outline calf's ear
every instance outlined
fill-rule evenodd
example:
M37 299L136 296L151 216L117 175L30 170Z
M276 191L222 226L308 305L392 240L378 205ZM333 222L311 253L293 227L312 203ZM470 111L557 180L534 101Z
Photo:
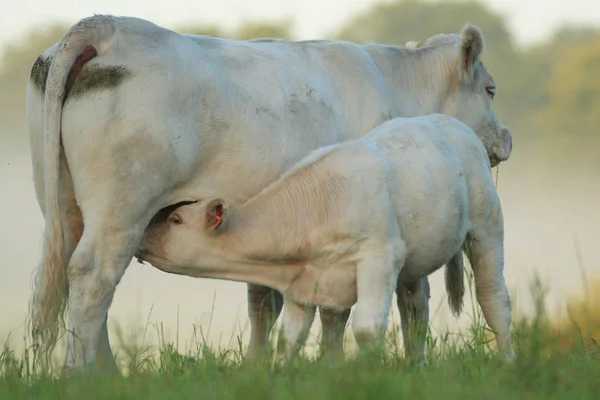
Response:
M216 230L222 225L227 213L227 203L222 199L218 198L210 201L206 208L205 220L205 225L207 229L214 231Z
M461 79L467 84L471 84L473 80L478 61L484 48L484 38L482 32L478 27L471 25L466 25L461 29L459 49L459 70L461 75Z

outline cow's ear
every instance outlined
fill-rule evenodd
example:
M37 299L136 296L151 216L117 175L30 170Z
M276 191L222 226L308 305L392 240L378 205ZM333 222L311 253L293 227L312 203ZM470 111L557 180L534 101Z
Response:
M424 43L423 41L409 41L405 44L405 48L413 50L420 48Z
M477 64L484 48L484 38L482 32L478 27L471 25L466 25L461 29L459 49L459 70L464 83L469 84L473 81Z
M224 222L227 215L227 203L222 199L218 198L210 201L206 208L205 217L206 221L205 226L208 230L215 231L222 226Z

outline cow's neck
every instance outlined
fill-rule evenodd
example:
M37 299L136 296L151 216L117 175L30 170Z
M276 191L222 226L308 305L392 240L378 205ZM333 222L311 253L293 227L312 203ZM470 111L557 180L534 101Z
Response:
M450 53L444 49L435 49L421 49L417 51L399 51L394 53L392 65L396 65L388 79L394 93L396 108L399 116L410 117L442 112L444 103L453 78L448 60L452 57Z

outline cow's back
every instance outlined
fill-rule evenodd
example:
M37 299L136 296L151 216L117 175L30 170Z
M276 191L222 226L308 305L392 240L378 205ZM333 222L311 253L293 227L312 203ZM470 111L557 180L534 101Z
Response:
M182 191L205 187L241 200L252 196L313 149L359 137L396 113L390 87L370 57L360 46L344 42L326 41L312 41L258 40L242 41L201 36L183 35L196 45L210 68L212 79L198 77L199 117L204 117L209 109L211 120L221 121L215 124L210 121L211 132L202 131L201 135L211 138L215 150L204 155L202 172L183 187ZM217 92L217 97L206 96L207 88L209 94Z
M395 116L393 97L389 80L381 74L381 70L364 47L348 42L325 40L291 41L279 39L256 39L244 41L203 36L183 35L198 45L233 85L252 100L276 114L281 113L288 117L276 126L283 129L293 127L307 132L314 129L316 123L330 119L336 124L332 127L337 137L358 137L382 122ZM311 125L305 125L308 116ZM319 136L327 136L324 131ZM324 140L319 146L326 145Z
M236 201L252 196L313 149L359 136L395 114L390 88L371 58L360 45L330 41L291 42L282 40L258 40L242 41L179 34L138 18L116 18L116 34L101 45L101 55L89 61L81 72L103 70L105 79L98 86L78 77L78 95L68 94L63 110L62 136L66 154L75 171L88 171L76 179L94 185L103 180L111 181L106 185L118 185L124 170L161 171L149 178L149 185L167 181L173 186L168 203L183 197L202 196L217 192ZM34 142L41 140L43 89L32 81L30 103ZM121 71L121 79L112 79L111 71ZM34 154L34 159L43 159L39 154ZM93 177L83 176L93 170Z

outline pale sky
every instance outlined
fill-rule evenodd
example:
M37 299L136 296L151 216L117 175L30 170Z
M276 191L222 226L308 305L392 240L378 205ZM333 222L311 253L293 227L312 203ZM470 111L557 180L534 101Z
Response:
M294 25L294 32L300 40L322 37L338 28L353 16L369 8L372 4L384 2L380 0L304 0L300 1L264 0L230 0L208 1L173 0L152 2L139 0L27 0L15 1L3 0L4 9L9 8L11 12L3 11L0 15L0 51L10 40L18 40L23 31L56 20L72 23L81 18L97 13L106 13L141 17L163 26L174 27L183 23L198 23L217 24L229 28L237 26L240 22L250 19L271 19L276 20L292 18ZM482 0L494 9L508 16L516 39L521 44L528 44L544 38L563 23L587 23L600 26L600 0Z

